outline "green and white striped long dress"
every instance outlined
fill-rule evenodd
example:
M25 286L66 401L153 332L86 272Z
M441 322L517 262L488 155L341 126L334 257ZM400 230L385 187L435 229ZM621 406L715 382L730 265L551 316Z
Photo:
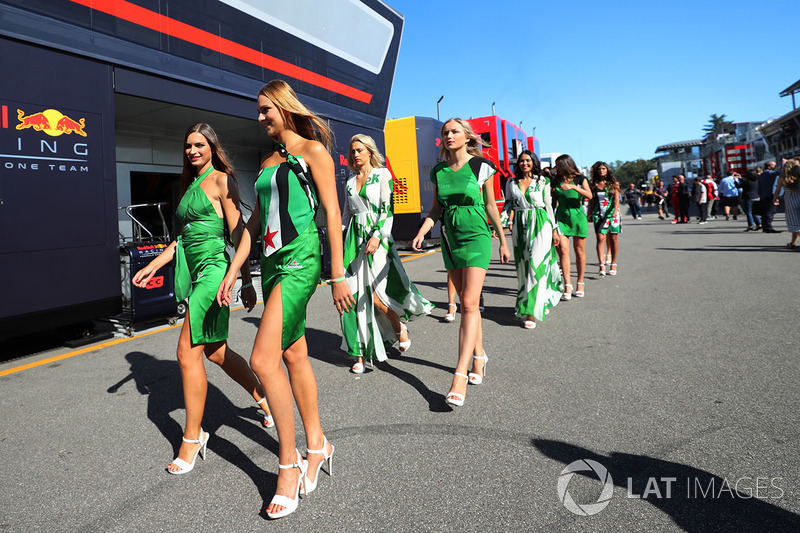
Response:
M545 311L557 305L564 290L564 283L552 237L556 224L551 202L550 179L540 176L535 178L523 194L517 179L509 179L505 186L506 209L513 209L515 213L512 235L514 248L514 256L518 279L518 293L514 312L520 316L533 316L540 321L544 321Z
M391 235L393 217L391 173L385 168L378 168L373 170L361 190L357 190L356 176L350 176L346 182L343 216L344 240L344 263L346 267L346 278L356 303L355 309L341 316L343 336L342 349L353 356L382 361L386 359L386 348L396 343L397 337L391 324L385 316L374 308L374 298L378 298L404 322L430 313L434 306L421 295L404 270ZM373 255L365 255L365 248L371 237L380 238L380 245Z

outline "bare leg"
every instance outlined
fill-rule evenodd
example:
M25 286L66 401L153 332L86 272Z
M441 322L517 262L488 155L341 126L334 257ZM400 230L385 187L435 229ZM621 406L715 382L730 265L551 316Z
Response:
M565 285L571 286L571 267L569 245L569 237L561 236L557 250L560 262ZM565 287L565 292L570 292L566 289Z
M456 305L457 290L448 271L447 280L447 286L448 304Z
M248 364L243 357L229 347L227 342L208 344L205 350L206 357L212 362L218 365L229 376L238 383L258 402L264 397L264 392L263 388ZM271 415L267 405L261 404L260 406L264 411L266 415Z
M387 317L391 324L395 332L402 332L398 335L398 339L402 342L405 342L409 340L407 331L401 331L401 323L398 315L383 302L377 294L374 294L374 305L377 310Z
M455 371L466 375L479 338L482 333L480 312L479 307L480 294L484 281L486 270L478 267L467 267L448 271L459 293L462 307L462 313L459 334L458 362ZM454 376L450 391L464 395L466 392L467 380L459 376Z
M619 250L619 245L618 234L614 233L608 235L608 243L612 258L611 260L612 264L617 265L618 254Z
M186 410L186 422L183 437L190 440L195 440L201 437L201 427L207 393L207 379L203 359L204 344L192 345L191 338L189 316L187 312L178 341L177 356L180 367L183 384L184 401ZM200 445L199 443L189 443L182 441L177 457L189 463L194 457ZM170 463L167 468L174 473L182 469L176 464ZM211 346L219 347L222 343L215 343Z
M573 237L573 245L576 255L577 277L577 283L584 283L584 277L586 264L585 245L585 237Z
M282 305L280 284L278 284L268 297L256 337L251 360L251 366L255 374L264 386L268 402L271 407L279 441L279 464L291 464L297 460L296 451L294 412L294 404L292 396L292 388L289 378L281 365L283 353L281 348L282 328ZM276 493L294 499L300 473L297 468L279 470ZM274 513L284 509L281 505L270 504L266 512Z
M596 233L596 248L599 266L602 271L604 268L604 264L606 252L606 235L601 233Z
M294 396L305 430L308 449L315 450L322 449L324 437L319 416L318 399L318 389L316 379L308 357L308 350L305 335L296 341L283 352L283 358L288 371ZM310 480L315 480L317 467L324 458L322 454L309 454L308 459L308 475ZM329 443L328 452L332 449Z

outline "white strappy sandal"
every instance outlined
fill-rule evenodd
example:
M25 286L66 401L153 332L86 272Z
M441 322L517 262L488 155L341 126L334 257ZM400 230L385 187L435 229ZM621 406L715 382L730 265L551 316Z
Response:
M476 385L480 385L483 381L486 374L486 367L488 363L488 355L484 350L484 355L480 357L476 356L473 356L473 360L484 360L483 371L483 375L472 372L468 373L468 380L469 384ZM473 363L473 369L474 367L474 361Z
M305 485L305 494L307 495L316 489L319 479L319 474L322 468L322 465L327 463L327 472L329 476L332 476L332 457L335 451L335 447L331 444L331 450L329 454L327 452L327 448L328 442L326 437L323 437L323 445L321 450L307 450L307 454L322 454L324 459L317 467L316 473L314 481L312 481L308 478L307 471L304 483Z
M198 439L190 439L182 438L183 442L194 444L200 444L200 447L196 451L191 463L188 463L177 456L170 464L178 466L181 470L174 471L167 469L168 472L173 475L180 475L189 473L193 470L198 454L204 461L206 456L207 444L211 434L203 432L201 427L200 436Z
M278 519L293 513L297 508L299 500L300 490L302 489L304 494L306 494L304 481L307 468L306 462L302 458L298 450L296 450L296 462L287 465L279 464L279 469L284 469L299 468L302 474L298 477L297 488L293 498L277 494L273 496L270 505L278 505L283 507L282 510L272 513L266 512L267 516L272 519Z
M447 395L445 400L449 405L456 406L463 406L466 395L450 391ZM455 372L454 375L465 378L468 382L469 377L463 373Z
M260 406L263 404L262 410L265 412L263 423L266 428L272 428L275 424L273 418L271 414L266 414L268 411L268 407L266 397L261 397L263 398L256 403Z
M410 335L409 340L405 341L399 341L399 337L404 331L408 335L408 330L407 326L404 322L400 322L401 328L399 332L395 332L398 338L399 344L399 351L404 352L410 348L411 344Z

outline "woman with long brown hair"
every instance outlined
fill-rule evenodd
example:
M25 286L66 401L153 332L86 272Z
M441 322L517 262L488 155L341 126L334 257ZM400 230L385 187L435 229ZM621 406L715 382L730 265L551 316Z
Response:
M553 182L553 194L557 204L555 212L560 232L562 236L557 249L559 254L565 285L565 291L562 296L562 300L569 300L572 296L570 251L569 250L569 237L572 237L577 266L577 282L574 293L576 297L583 297L585 293L584 275L586 262L585 249L585 241L588 234L587 218L582 205L582 199L592 199L592 194L587 181L578 168L571 156L564 154L556 158L555 167L556 176Z
M622 232L621 223L621 213L619 205L620 195L620 187L610 167L602 161L597 161L591 168L591 175L592 197L589 201L587 212L588 218L593 221L596 235L596 248L599 266L599 276L606 276L605 262L607 249L611 256L609 275L616 275L619 244L618 236Z
M134 286L144 288L159 269L169 263L177 255L175 290L178 301L188 298L188 308L178 341L177 356L181 370L186 411L186 424L179 453L167 469L170 474L185 474L193 469L198 453L205 460L205 452L210 435L201 429L208 386L203 355L221 368L251 394L266 412L265 425L271 428L272 422L262 388L246 361L227 345L229 308L220 306L215 300L216 292L230 262L226 252L225 231L226 223L234 244L238 244L242 231L240 200L234 170L214 131L208 124L198 123L188 129L184 138L184 159L181 180L184 192L175 213L182 223L181 235L145 267L133 275ZM256 293L252 286L249 267L245 265L242 269L242 301L249 312L256 304Z
M514 257L518 280L518 291L514 312L524 320L523 326L527 329L536 328L536 320L543 321L548 310L558 304L564 289L555 249L560 240L552 206L550 179L542 174L539 160L535 153L525 149L517 158L514 178L507 181L505 189L506 209L509 213L509 226L514 244Z
M319 415L317 382L309 360L305 332L306 307L320 280L321 262L318 232L314 219L319 204L325 210L331 256L332 290L334 305L340 313L347 312L355 304L345 279L342 248L341 217L335 184L335 167L329 152L331 134L326 122L305 107L284 80L274 80L262 87L257 96L258 120L272 140L272 148L263 158L256 183L257 201L242 238L242 243L218 291L217 300L223 304L230 303L237 270L248 260L250 242L262 234L261 277L265 306L255 340L251 360L252 369L264 385L277 427L279 446L279 468L276 492L266 511L269 518L280 518L295 511L301 489L306 495L316 488L322 464L326 462L330 476L334 447L324 436ZM295 401L304 425L307 445L307 458L303 459L296 447L294 412Z
M431 170L431 180L434 186L432 207L412 243L412 248L419 252L425 236L441 216L444 229L442 233L442 251L445 267L455 286L462 304L457 367L445 402L454 406L463 406L468 382L477 385L483 382L488 358L483 346L480 306L480 294L491 258L491 233L486 221L488 215L500 241L500 261L505 264L510 257L494 196L492 181L497 168L482 156L480 137L475 134L467 121L454 117L443 124L441 130L442 146L441 151L442 161ZM476 350L483 352L483 356L473 356ZM472 359L472 372L467 372Z

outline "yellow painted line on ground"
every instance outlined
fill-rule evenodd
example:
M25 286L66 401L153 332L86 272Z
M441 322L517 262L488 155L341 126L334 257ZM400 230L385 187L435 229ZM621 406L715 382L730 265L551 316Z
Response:
M146 332L130 337L118 338L95 345L92 345L76 350L31 363L26 364L0 371L0 377L49 364L76 356L116 345L146 336L181 327L183 323L179 323L174 325ZM438 249L433 251L424 253L414 253L414 255L400 261L404 262L415 259L436 253L440 251ZM236 308L231 308L231 312L244 309L244 305ZM255 305L262 304L264 300L260 300ZM317 287L325 285L327 283L320 283Z
M170 326L156 330L142 333L133 337L128 337L120 338L94 345L89 346L70 352L31 363L0 371L0 377L33 368L45 365L86 353L112 346L138 338L179 327L181 324Z
M412 256L408 257L405 259L401 259L401 262L405 262L409 261L430 255L436 253L440 252L440 249L439 249L428 252L422 253L416 253Z

